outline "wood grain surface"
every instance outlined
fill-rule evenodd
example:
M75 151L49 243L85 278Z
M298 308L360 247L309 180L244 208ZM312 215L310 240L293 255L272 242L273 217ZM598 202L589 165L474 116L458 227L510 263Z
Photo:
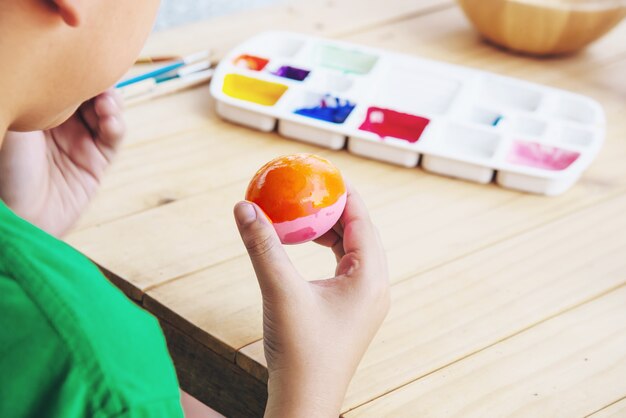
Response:
M454 2L438 0L388 0L380 3L338 0L330 2L303 2L249 12L157 33L150 40L145 52L182 54L205 48L214 49L216 58L250 35L268 29L296 30L487 70L571 90L594 97L604 105L608 120L607 142L597 160L570 192L552 199L435 176L418 169L404 169L292 141L228 124L217 118L206 86L128 109L129 137L92 207L67 240L101 266L113 282L162 321L183 388L227 416L260 416L266 397L267 372L263 355L260 292L232 218L232 207L243 195L248 181L259 166L275 156L293 152L316 152L331 159L361 192L381 232L390 263L393 305L389 316L366 355L350 387L342 410L346 417L479 416L623 416L625 406L626 304L626 81L626 24L578 55L546 60L513 55L483 43ZM312 244L288 248L296 266L310 279L327 277L334 269L332 254Z

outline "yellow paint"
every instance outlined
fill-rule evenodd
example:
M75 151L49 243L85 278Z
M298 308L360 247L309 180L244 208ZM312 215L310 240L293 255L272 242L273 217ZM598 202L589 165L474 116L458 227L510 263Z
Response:
M223 92L227 95L234 98L251 102L266 106L273 106L278 101L288 88L286 85L265 81L258 79L237 74L227 74L224 79Z

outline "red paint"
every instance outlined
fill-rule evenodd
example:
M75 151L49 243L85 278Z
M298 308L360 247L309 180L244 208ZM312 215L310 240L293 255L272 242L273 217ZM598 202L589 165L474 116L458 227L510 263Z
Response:
M413 143L417 142L430 122L429 119L422 117L377 107L369 107L366 118L359 129L377 134L382 138L391 137L404 140Z
M234 64L237 66L245 66L247 69L255 71L261 71L266 67L270 60L252 55L243 54L245 55L241 55L234 60Z

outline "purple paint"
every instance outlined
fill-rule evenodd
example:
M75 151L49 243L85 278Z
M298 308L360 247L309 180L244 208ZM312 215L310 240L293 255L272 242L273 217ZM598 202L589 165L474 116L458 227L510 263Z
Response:
M282 66L272 74L285 78L298 81L303 81L307 78L311 71L291 66Z
M552 171L561 171L566 169L574 163L579 158L580 153L563 149L531 142L515 141L507 157L508 162L514 164L527 166Z

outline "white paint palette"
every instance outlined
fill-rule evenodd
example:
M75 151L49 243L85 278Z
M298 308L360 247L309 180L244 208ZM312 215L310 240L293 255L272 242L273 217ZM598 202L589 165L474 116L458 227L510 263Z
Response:
M263 131L277 130L281 136L333 149L346 149L353 154L411 168L419 166L430 172L481 183L495 182L504 187L538 194L557 195L570 188L598 154L605 137L605 114L599 103L582 95L482 71L346 43L283 32L266 32L250 39L231 51L217 67L210 90L217 103L217 112L224 119Z

